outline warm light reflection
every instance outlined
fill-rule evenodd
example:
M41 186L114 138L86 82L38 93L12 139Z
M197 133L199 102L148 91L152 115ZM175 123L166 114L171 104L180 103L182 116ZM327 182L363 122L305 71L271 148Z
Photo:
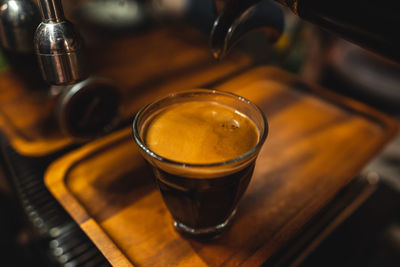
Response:
M8 8L8 4L6 2L5 4L1 6L0 10L3 11L4 11Z

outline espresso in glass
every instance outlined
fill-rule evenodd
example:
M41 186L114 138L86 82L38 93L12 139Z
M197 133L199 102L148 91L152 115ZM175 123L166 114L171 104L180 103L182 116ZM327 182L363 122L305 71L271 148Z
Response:
M230 222L235 212L237 204L244 193L250 181L254 168L257 155L266 137L267 131L267 124L263 113L251 102L239 96L229 93L212 90L198 89L173 94L151 104L142 109L135 118L134 125L134 137L144 156L153 167L157 183L165 203L173 218L175 227L181 234L198 237L213 237L219 234Z

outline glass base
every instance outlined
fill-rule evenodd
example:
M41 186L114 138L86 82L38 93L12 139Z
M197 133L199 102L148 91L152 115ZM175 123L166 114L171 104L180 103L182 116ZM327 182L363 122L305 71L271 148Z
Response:
M189 227L182 223L175 221L174 221L173 225L177 232L178 232L184 236L192 238L205 239L213 239L218 237L230 224L233 218L236 213L236 208L227 219L223 222L222 223L215 226L204 228L200 228L196 229Z

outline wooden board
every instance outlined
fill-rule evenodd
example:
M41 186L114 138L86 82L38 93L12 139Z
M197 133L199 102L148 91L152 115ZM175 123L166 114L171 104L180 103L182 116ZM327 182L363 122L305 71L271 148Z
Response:
M163 94L168 91L187 88L201 87L225 78L247 67L251 64L250 58L239 52L234 53L227 61L218 62L211 57L206 37L186 27L176 26L157 28L143 32L132 37L107 42L102 41L87 51L87 55L92 74L111 79L120 89L123 101L119 117L123 121L131 118L142 104L152 99L154 95ZM46 90L32 90L14 73L10 71L0 72L0 129L18 152L26 156L45 156L77 141L60 133L55 116L55 101L50 99Z
M344 97L340 97L321 88L309 85L295 77L275 68L261 67L245 73L217 87L223 90L235 92L253 101L262 108L269 120L270 132L257 161L253 178L248 189L240 203L232 227L219 239L205 243L183 238L173 230L171 218L154 183L151 171L142 158L132 138L130 127L85 146L59 159L50 166L45 175L46 186L114 266L258 266L266 261L281 247L298 233L306 223L334 197L336 193L357 175L361 169L394 135L397 129L397 122L364 105Z

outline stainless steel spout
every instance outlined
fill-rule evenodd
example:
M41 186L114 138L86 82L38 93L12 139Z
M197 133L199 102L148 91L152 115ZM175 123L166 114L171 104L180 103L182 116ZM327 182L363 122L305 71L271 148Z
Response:
M284 27L284 16L281 8L272 1L250 0L214 0L215 9L219 16L215 21L210 36L210 44L213 56L218 59L222 59L235 44L248 33L257 30L263 30L271 42L275 42L280 36Z
M43 20L46 21L60 22L64 20L65 20L64 14L61 2L60 0L38 0L39 5L41 9L42 13Z
M39 5L42 15L42 21L36 31L34 39L34 48L37 56L44 80L53 85L60 85L73 84L86 78L82 49L83 45L82 39L71 23L65 19L62 5L60 0L38 0Z

